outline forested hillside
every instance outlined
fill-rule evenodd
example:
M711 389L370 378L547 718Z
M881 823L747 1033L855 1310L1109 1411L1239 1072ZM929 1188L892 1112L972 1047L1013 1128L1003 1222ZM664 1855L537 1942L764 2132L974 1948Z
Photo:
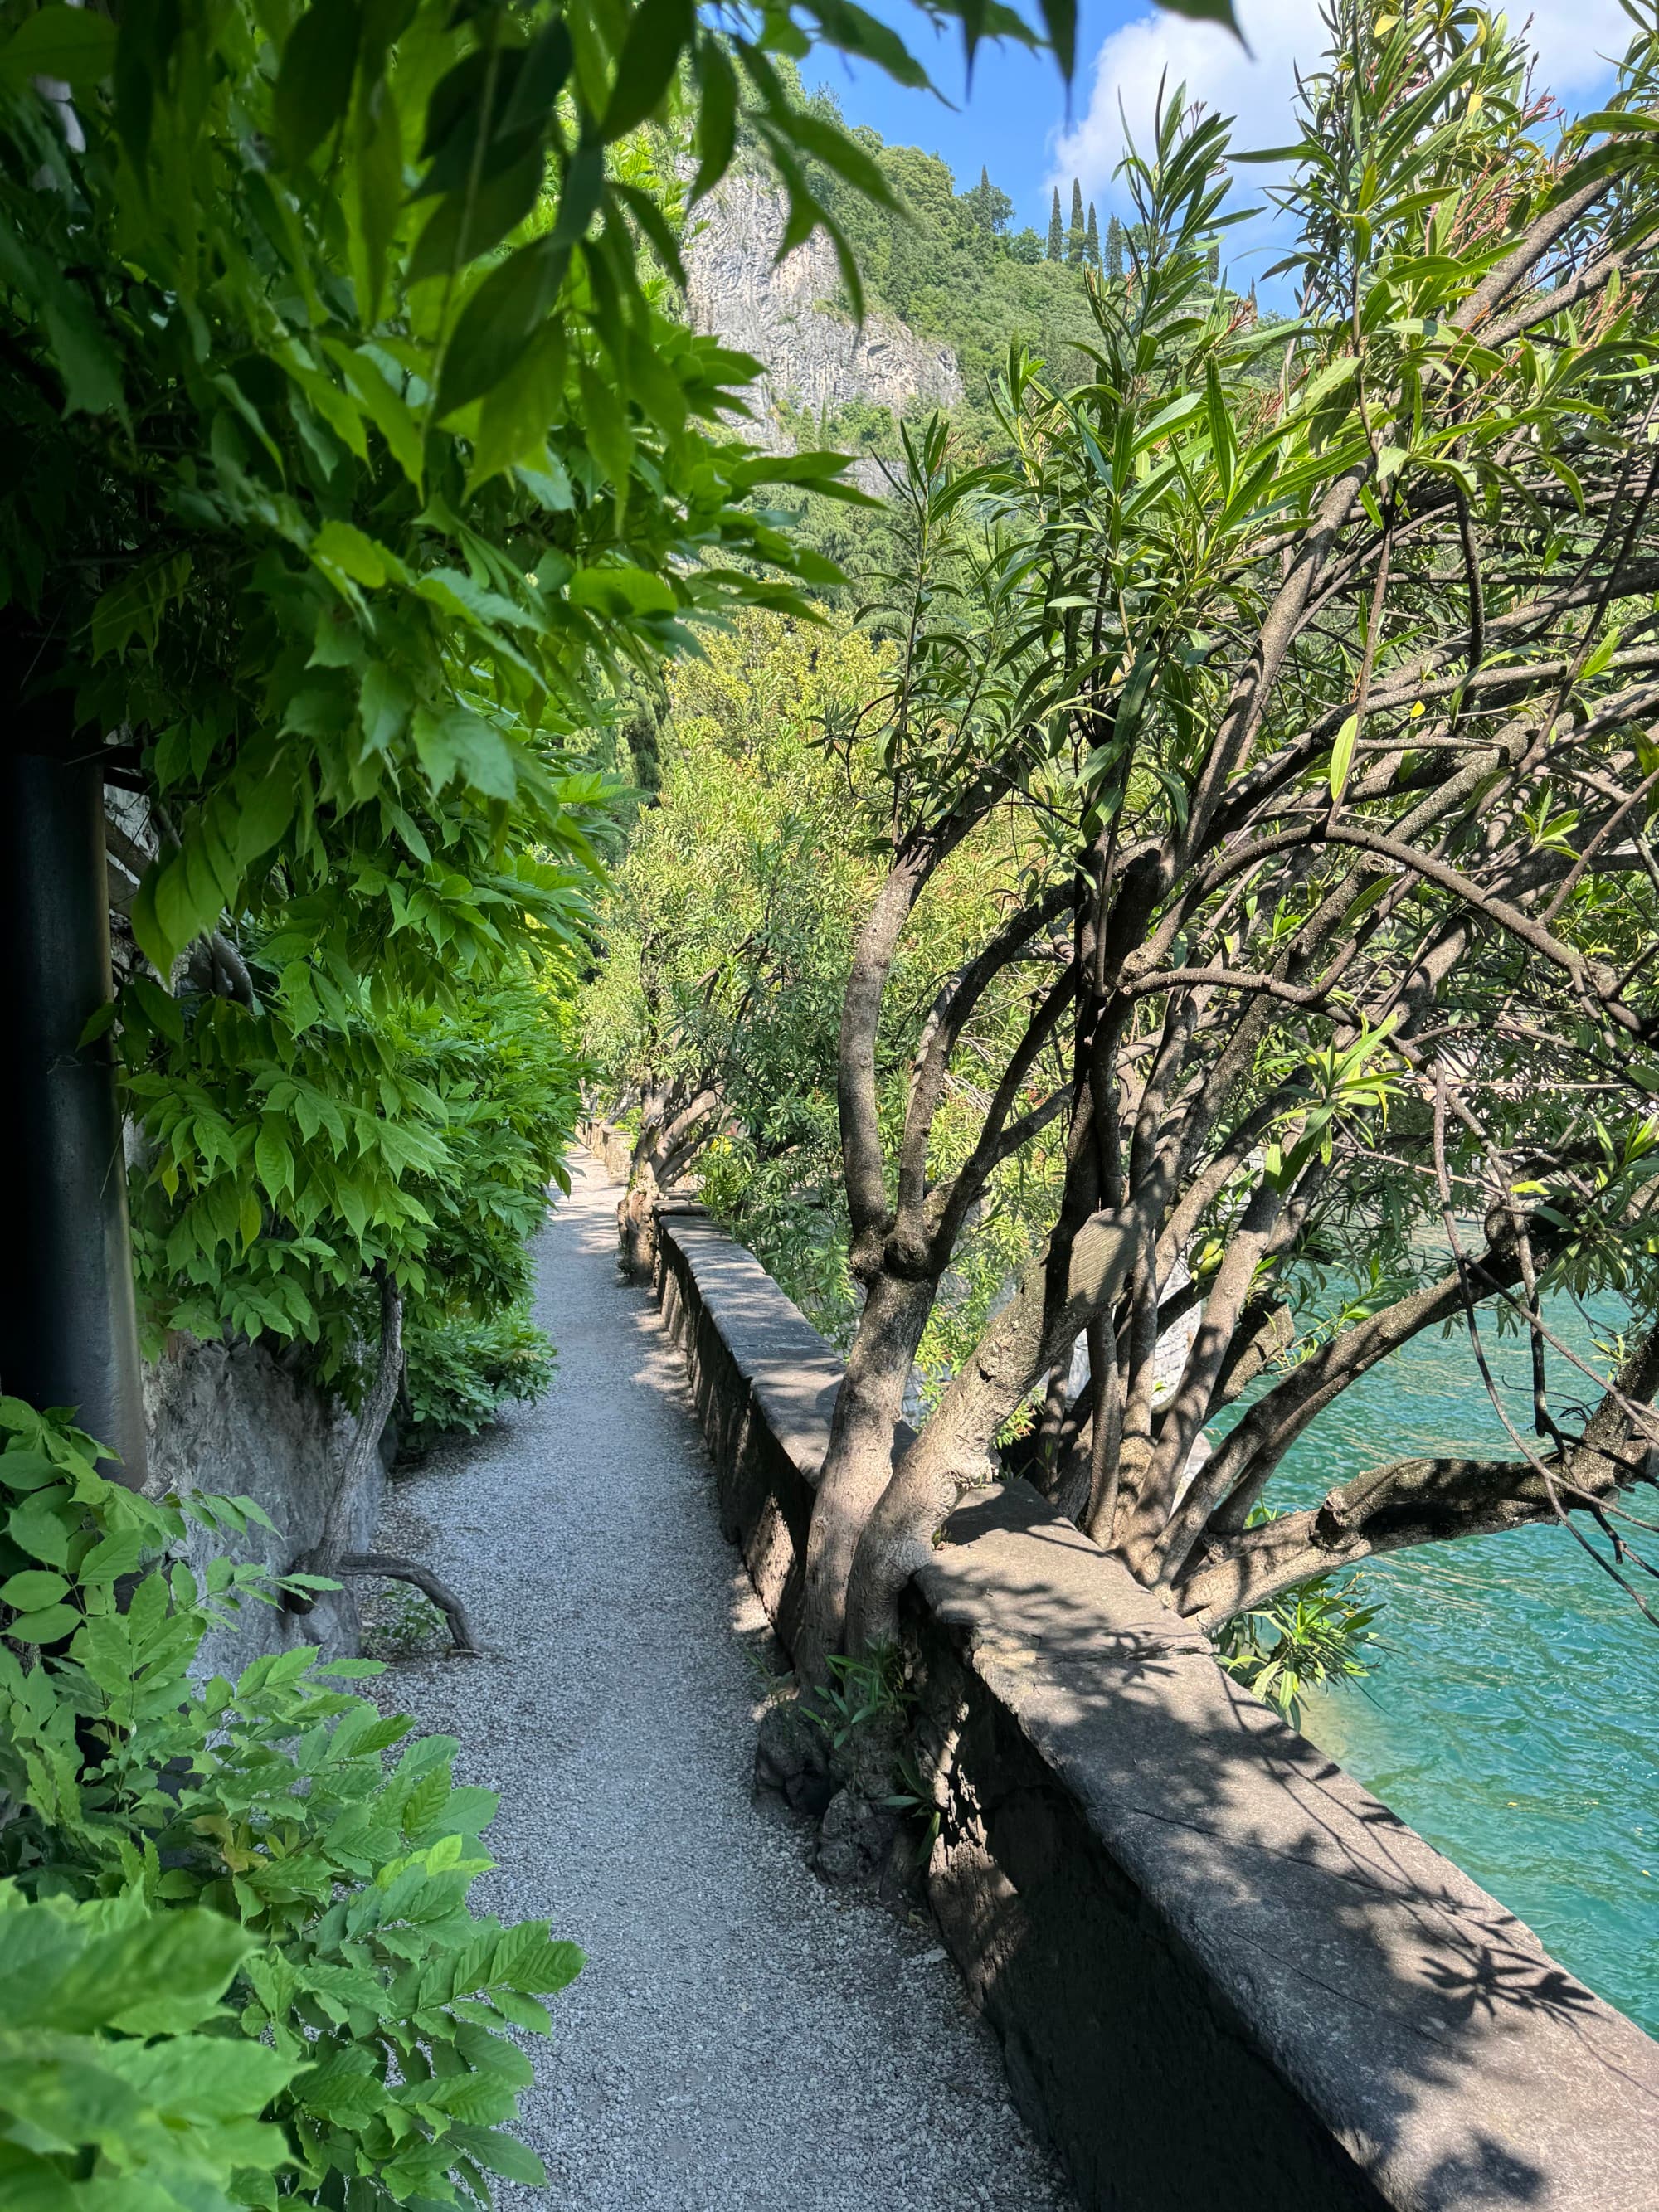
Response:
M1068 221L1056 188L1045 234L1013 228L1013 204L981 165L977 183L961 183L942 157L915 146L890 145L872 127L848 127L833 92L820 88L805 101L806 114L848 139L870 162L862 185L821 162L805 165L814 193L842 232L860 272L861 299L854 307L827 235L817 235L775 264L786 214L783 193L743 161L699 213L687 255L693 323L764 362L769 377L757 397L758 436L781 451L830 447L858 456L854 473L866 489L884 495L902 453L900 425L942 410L951 422L953 457L964 466L1006 455L1010 444L993 398L1018 345L1062 387L1089 380L1089 348L1099 343L1091 289L1126 297L1137 283L1144 240L1071 189ZM883 519L804 490L798 521L809 544L849 572L852 599L887 556ZM1218 236L1205 243L1196 297L1231 303L1240 325L1256 320L1255 299L1230 291L1221 272ZM825 582L832 602L848 596Z
M823 179L822 195L851 240L870 307L896 313L921 337L942 340L955 354L964 395L957 419L970 447L996 441L989 392L1006 363L1010 343L1023 343L1066 378L1083 366L1076 349L1095 335L1086 294L1085 240L1062 240L1054 259L1033 231L1012 232L1012 204L982 169L978 181L961 185L941 157L913 146L889 146L874 129L860 125L849 134L867 152L890 188L895 204L885 208L833 175ZM890 422L851 408L823 425L841 441L874 450L896 451ZM842 120L833 94L820 91L811 103L827 119Z

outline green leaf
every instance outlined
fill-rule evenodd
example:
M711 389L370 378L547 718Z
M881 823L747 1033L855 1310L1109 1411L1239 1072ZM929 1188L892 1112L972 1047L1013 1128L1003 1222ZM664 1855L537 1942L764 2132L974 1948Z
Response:
M289 37L279 67L274 96L273 117L278 140L289 161L302 164L345 117L356 66L362 19L358 0L315 0Z
M354 350L338 340L325 340L325 349L343 370L352 393L365 416L380 432L397 463L417 493L422 492L424 483L423 449L421 426L402 392L395 390L384 368L366 349Z
M118 130L143 187L158 81L164 83L184 29L183 12L173 0L127 0L120 11L115 68L116 115Z
M625 619L647 615L674 613L678 606L672 587L664 578L631 565L615 566L576 570L567 585L567 595L574 605L617 618Z
M448 2139L488 2171L524 2186L539 2188L546 2185L546 2171L540 2159L516 2137L500 2130L478 2127L455 2121L448 2130Z
M78 1579L84 1584L112 1582L137 1570L143 1552L143 1540L137 1530L121 1530L102 1537L76 1570Z
M113 1000L104 1001L94 1008L83 1025L77 1039L77 1048L83 1050L106 1035L114 1026L118 1010Z
M528 1996L552 1995L571 1984L586 1963L583 1953L574 1944L552 1939L544 1923L526 1923L504 1932L491 1961L489 1979Z
M579 366L578 376L585 429L590 448L619 495L626 487L633 462L635 446L624 405L608 379L585 362Z
M273 1203L293 1189L295 1165L292 1152L279 1125L268 1116L262 1121L254 1147L255 1165L260 1181Z
M382 585L393 569L401 570L401 563L384 548L352 525L338 519L327 521L311 543L312 558L337 569L353 580L371 588Z
M1217 22L1231 30L1248 52L1249 48L1237 21L1231 0L1159 0L1159 4L1170 12L1193 20Z
M1587 681L1601 673L1610 664L1620 646L1622 632L1618 626L1608 628L1586 659L1580 673L1580 681Z
M696 146L699 164L690 196L694 203L704 197L727 172L735 152L738 119L738 88L736 76L725 47L716 37L705 32L698 41L696 64L702 94L696 128Z
M434 791L441 792L458 778L491 797L511 800L518 790L518 771L512 748L497 730L471 711L457 707L440 714L421 706L416 710L413 732L416 752Z
M545 149L537 142L519 161L492 176L472 195L464 187L441 199L418 240L408 267L407 282L413 283L455 270L495 247L534 210L546 170Z
M58 1567L67 1567L70 1530L59 1507L49 1498L36 1497L13 1509L7 1521L8 1532L12 1540L25 1554Z
M1329 787L1333 805L1340 805L1352 762L1358 726L1357 716L1350 714L1343 721L1334 743L1328 774Z
M545 324L526 344L519 360L483 400L469 477L470 486L480 485L498 472L518 465L542 476L549 470L548 429L562 416L565 380L566 349L562 333L555 324ZM572 500L567 485L563 496L563 509L568 512Z
M1076 0L1039 0L1039 8L1049 44L1056 58L1062 76L1069 85L1075 70L1077 13ZM1226 5L1226 0L1215 0L1215 4Z
M74 1607L65 1604L55 1604L20 1617L9 1625L3 1633L14 1641L34 1644L54 1643L72 1634L82 1624L82 1615Z
M279 761L264 774L238 790L235 857L240 868L246 869L281 842L295 814L299 797L286 761Z
M517 248L504 263L488 275L464 308L445 351L436 411L441 420L484 395L508 373L557 299L571 260L571 245L551 234Z
M28 1613L56 1604L68 1595L70 1585L62 1576L42 1570L27 1570L14 1575L0 1586L0 1602L21 1613Z
M403 678L392 667L378 661L365 671L360 696L360 712L365 745L369 752L382 752L389 749L406 726L414 702Z
M574 63L574 47L568 26L562 16L556 16L529 46L498 127L507 137L528 129L544 130L550 120L554 105L568 76Z
M619 57L611 95L600 127L600 137L607 143L641 124L661 103L675 75L683 49L691 42L696 23L692 0L644 0L633 16Z
M65 384L64 415L81 412L92 416L125 413L123 384L118 360L88 301L78 289L65 283L56 288L44 305L44 318L52 355Z
M76 90L90 89L103 82L113 69L117 44L116 25L108 19L81 9L51 4L27 18L0 52L0 70L9 82L20 86L36 76L62 81Z

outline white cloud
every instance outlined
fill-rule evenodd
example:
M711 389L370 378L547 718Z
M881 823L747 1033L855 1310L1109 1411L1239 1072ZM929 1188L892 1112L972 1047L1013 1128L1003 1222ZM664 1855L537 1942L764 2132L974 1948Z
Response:
M1172 90L1184 82L1188 99L1237 118L1233 143L1242 149L1289 142L1296 65L1316 65L1325 41L1319 0L1237 0L1237 13L1251 52L1218 27L1154 10L1109 34L1096 58L1086 111L1055 138L1048 184L1059 185L1065 201L1073 176L1081 179L1085 198L1123 205L1110 180L1124 149L1123 117L1139 144L1147 146L1160 80ZM1538 79L1571 104L1601 90L1609 76L1605 57L1622 53L1632 28L1618 0L1540 0L1528 11L1518 5L1510 9L1511 23L1531 19L1528 40L1539 58ZM1262 244L1259 235L1237 237L1237 246ZM1243 185L1260 180L1260 171L1245 173Z

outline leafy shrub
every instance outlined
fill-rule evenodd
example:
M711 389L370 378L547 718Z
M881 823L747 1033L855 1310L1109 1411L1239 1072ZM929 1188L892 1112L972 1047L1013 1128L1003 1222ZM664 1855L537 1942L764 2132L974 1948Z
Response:
M235 1683L189 1678L205 1629L232 1605L264 1595L258 1570L214 1559L202 1584L169 1553L183 1537L185 1510L217 1528L246 1521L244 1500L155 1504L101 1478L90 1438L13 1399L0 1399L0 1601L14 1614L0 1635L0 1790L15 1808L0 1832L0 1874L32 1901L96 1906L88 1929L137 1929L139 1915L180 1911L199 1934L204 1908L231 1929L229 2014L210 2024L232 2049L264 2052L268 2132L234 2138L228 2195L239 2205L271 2207L289 2197L353 2211L489 2203L488 2172L539 2185L540 2164L507 2129L532 2071L506 2029L548 2030L542 1998L570 1982L581 1955L538 1923L506 1927L469 1909L471 1886L492 1864L478 1841L497 1803L491 1792L452 1783L453 1739L410 1737L411 1723L327 1682L380 1673L374 1662L321 1663L308 1647L257 1660ZM155 1996L179 2009L63 2024L63 2033L164 2033L200 1999L204 1971L168 1964L189 1942L169 1936L155 1948ZM95 2136L76 2136L101 2189L76 2201L100 2212L212 2203L210 2178L194 2197L140 2191ZM14 1972L29 1922L0 1914L0 1972ZM166 2058L123 2056L111 2063L154 2087L168 2082ZM225 2125L253 2077L227 2055ZM67 2155L23 2130L10 2142L36 2158ZM0 2161L0 2205L22 2203Z
M530 1275L525 1240L543 1219L549 1181L559 1180L578 1111L580 1064L569 1044L558 978L520 974L462 991L443 1009L337 989L301 1030L285 1016L278 941L247 946L254 1003L193 993L176 999L138 975L122 994L120 1039L126 1100L145 1137L144 1161L134 1176L133 1217L140 1298L149 1327L212 1337L224 1328L307 1346L320 1379L354 1395L374 1267L385 1262L404 1295L410 1322L487 1322L523 1297Z
M32 1904L15 1881L0 1883L0 2205L77 2212L231 2212L228 2190L239 2169L272 2170L288 2160L282 2130L259 2119L264 2106L286 2092L304 2062L225 2029L232 2016L218 2001L258 1940L219 1913L150 1908L137 1893L76 1903L58 1896Z
M556 1365L555 1351L547 1336L532 1321L523 1301L483 1322L447 1319L434 1325L417 1321L405 1331L406 1386L412 1420L403 1439L406 1449L419 1453L447 1431L475 1434L492 1422L507 1401L535 1401L550 1388Z
M907 1681L902 1656L896 1647L887 1646L866 1655L831 1655L827 1661L829 1680L815 1691L805 1710L808 1720L824 1733L833 1752L841 1753L854 1741L861 1730L898 1728L907 1720L914 1698Z
M452 1646L452 1633L445 1614L434 1603L408 1584L389 1581L359 1602L363 1630L362 1647L366 1655L391 1661L408 1661L434 1656Z

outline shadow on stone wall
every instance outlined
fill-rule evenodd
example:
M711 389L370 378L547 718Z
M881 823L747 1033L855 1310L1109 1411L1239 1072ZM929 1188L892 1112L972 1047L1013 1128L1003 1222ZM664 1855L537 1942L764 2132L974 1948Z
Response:
M1549 1958L1529 1929L1217 1666L1206 1643L1022 1482L965 1504L906 1600L921 1693L915 1747L939 1813L929 1894L972 1995L999 2032L1015 2095L1063 2153L1084 2205L1121 2212L1407 2211L1654 2212L1659 2206L1659 2047ZM786 1645L793 1628L805 1529L841 1369L834 1353L750 1255L695 1212L659 1218L656 1290L682 1349L714 1464L721 1516Z
M151 1494L191 1491L252 1498L276 1525L276 1533L252 1527L243 1542L192 1528L186 1555L196 1570L216 1552L258 1559L278 1573L317 1541L349 1437L352 1417L285 1369L262 1345L201 1342L179 1335L144 1372ZM210 1633L203 1644L198 1669L234 1678L253 1659L319 1637L323 1610L306 1620L264 1604L249 1603L234 1626ZM359 1497L354 1543L369 1545L383 1488L377 1472Z

